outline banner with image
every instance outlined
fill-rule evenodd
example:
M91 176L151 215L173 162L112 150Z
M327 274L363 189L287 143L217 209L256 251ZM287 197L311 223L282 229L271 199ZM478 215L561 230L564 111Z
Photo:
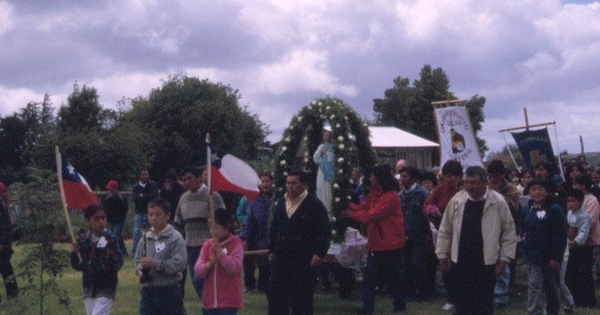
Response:
M547 128L536 130L528 130L516 133L511 133L523 157L527 168L532 169L535 165L541 161L545 161L555 163L554 155Z
M441 151L441 167L447 160L456 160L460 162L465 170L468 166L483 166L477 144L466 108L463 106L453 106L451 107L439 107L435 109L435 113Z

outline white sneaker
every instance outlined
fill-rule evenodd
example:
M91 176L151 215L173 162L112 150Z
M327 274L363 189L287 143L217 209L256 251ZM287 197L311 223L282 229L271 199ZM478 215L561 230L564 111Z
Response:
M456 307L453 304L447 303L443 305L442 309L443 311L447 311L447 312L451 311Z

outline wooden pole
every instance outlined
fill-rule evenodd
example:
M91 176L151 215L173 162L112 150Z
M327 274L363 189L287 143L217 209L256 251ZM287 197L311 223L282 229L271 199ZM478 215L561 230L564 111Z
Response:
M555 124L555 122L550 122L546 123L543 123L531 125L516 127L515 127L504 129L499 130L499 132L503 132L516 130L521 129L528 129L532 127L546 126Z
M580 139L581 155L584 155L585 151L584 150L584 145L582 136L580 134L579 139Z
M58 183L61 197L62 201L64 215L66 220L71 239L74 244L76 241L72 226L70 219L70 216L68 212L68 207L66 202L66 198L64 190L62 174L62 159L60 151L58 146L55 147L55 152L57 171ZM82 261L82 257L79 251L77 254L80 263Z
M214 218L214 197L212 192L211 191L212 173L211 169L212 163L211 164L212 158L212 154L210 146L210 135L208 132L206 135L206 141L207 159L206 163L207 179L207 183L204 183L207 185L209 194L209 198L210 216L211 222Z

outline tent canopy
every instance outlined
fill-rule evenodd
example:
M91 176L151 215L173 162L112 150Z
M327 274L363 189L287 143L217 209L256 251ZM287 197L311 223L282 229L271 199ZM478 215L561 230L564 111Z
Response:
M417 136L403 130L394 127L368 126L371 136L372 148L416 148L439 147L439 144Z

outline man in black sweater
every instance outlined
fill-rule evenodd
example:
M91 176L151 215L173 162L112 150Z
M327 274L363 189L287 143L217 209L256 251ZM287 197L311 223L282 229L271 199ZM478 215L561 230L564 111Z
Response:
M331 234L331 227L326 208L316 196L307 192L307 183L306 174L299 171L293 171L286 177L286 186L287 194L277 202L270 231L270 240L269 249L272 260L272 265L269 289L267 293L269 315L288 315L291 307L292 314L313 315L313 298L316 281L317 266L321 264L323 258L326 254L330 244Z

